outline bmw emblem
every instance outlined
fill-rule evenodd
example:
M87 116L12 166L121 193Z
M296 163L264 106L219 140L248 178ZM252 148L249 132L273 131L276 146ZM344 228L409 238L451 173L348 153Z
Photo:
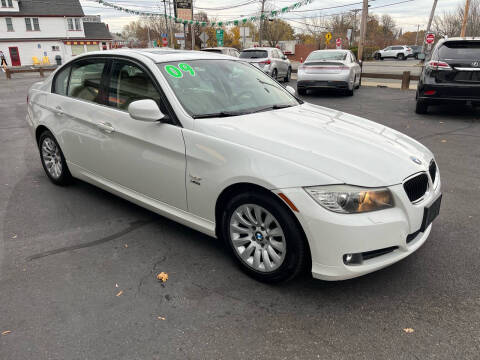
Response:
M258 241L262 241L263 239L263 235L260 233L258 231L255 235L255 236Z
M423 162L419 159L413 156L411 156L410 159L415 163L419 165L423 164L421 163Z

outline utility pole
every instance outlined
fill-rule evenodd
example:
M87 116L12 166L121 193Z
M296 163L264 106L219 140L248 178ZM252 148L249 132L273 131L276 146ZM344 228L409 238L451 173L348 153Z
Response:
M192 50L195 50L195 39L194 28L194 24L191 24L191 40ZM193 0L191 0L191 10L192 22L194 19L193 4Z
M368 14L368 0L363 0L362 14L362 18L360 28L360 40L358 48L358 59L363 61L363 53L366 35L367 24Z
M259 35L259 44L260 48L262 46L263 26L263 22L264 22L262 18L264 13L265 4L266 0L260 0L262 1L261 14L260 18Z
M419 30L420 24L418 24L417 27L416 37L415 41L415 45L417 45L418 39Z
M460 35L461 37L465 37L466 28L468 20L468 16L469 10L470 0L466 0L465 5L464 16Z
M166 0L163 0L164 10L165 27L167 35L169 33L168 26L167 18L166 7Z
M428 23L426 30L425 35L430 32L431 25L434 15L436 7L438 0L434 0ZM425 36L422 42L422 53L425 53Z

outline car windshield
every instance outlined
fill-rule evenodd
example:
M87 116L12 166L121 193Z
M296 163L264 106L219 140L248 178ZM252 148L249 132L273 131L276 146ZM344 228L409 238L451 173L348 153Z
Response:
M312 52L305 61L310 61L329 60L345 60L347 55L347 53L343 51L333 51L328 50L324 51L320 51Z
M480 41L452 41L446 42L439 48L439 58L444 60L457 59L480 60Z
M249 50L245 51L242 51L240 55L240 58L267 58L268 56L268 52L264 50Z
M207 117L234 116L249 113L299 105L299 101L279 84L264 73L251 65L240 61L224 60L194 60L190 61L171 62L158 64L161 71L185 110L194 118Z

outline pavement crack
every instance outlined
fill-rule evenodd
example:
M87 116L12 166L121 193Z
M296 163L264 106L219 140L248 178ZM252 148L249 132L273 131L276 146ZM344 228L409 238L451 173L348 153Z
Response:
M61 253L80 249L94 246L98 245L114 240L127 234L131 232L152 222L152 220L138 220L130 223L128 227L118 232L96 240L80 244L64 247L59 248L32 255L26 258L27 261L30 261L49 256Z
M469 125L459 128L454 129L449 131L435 133L422 136L417 138L417 140L419 140L423 139L437 136L442 135L452 134L458 131L466 130L472 127L475 123L472 120Z

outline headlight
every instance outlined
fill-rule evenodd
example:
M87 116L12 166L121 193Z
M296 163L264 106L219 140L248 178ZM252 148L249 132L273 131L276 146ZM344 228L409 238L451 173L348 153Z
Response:
M364 188L346 185L335 185L331 186L317 186L304 188L307 193L318 203L323 207L331 211L339 213L359 213L380 210L393 207L393 197L389 189L385 188Z

